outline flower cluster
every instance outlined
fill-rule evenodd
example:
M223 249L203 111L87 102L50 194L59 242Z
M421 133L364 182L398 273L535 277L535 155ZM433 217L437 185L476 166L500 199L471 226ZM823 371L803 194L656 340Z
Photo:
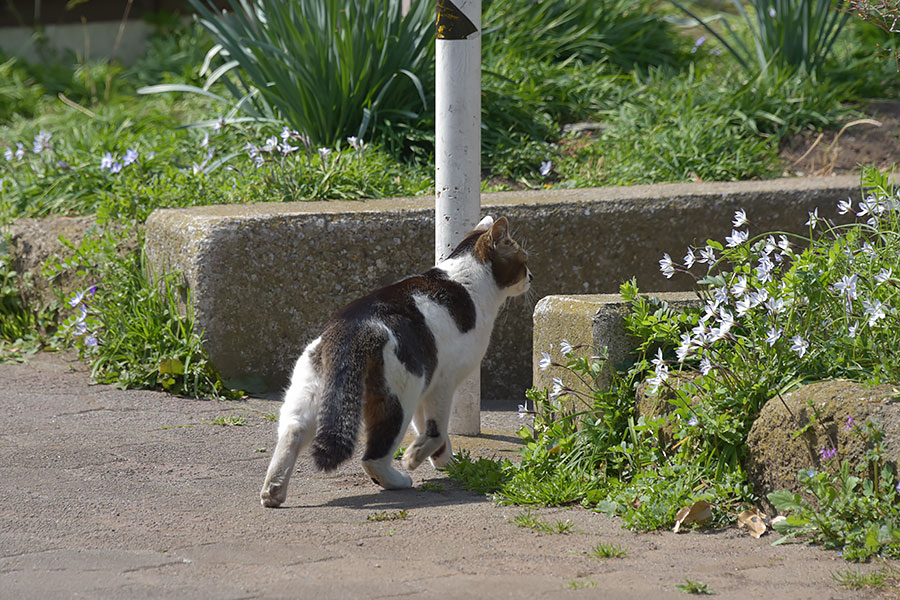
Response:
M309 136L284 126L279 136L271 136L266 139L263 144L257 145L250 142L245 143L244 149L258 169L271 160L282 159L293 154L302 148L306 153L310 153L312 148ZM356 152L357 156L361 157L367 147L363 140L354 136L347 137L347 142L351 149ZM321 147L317 149L317 153L324 167L328 168L328 160L333 151L329 148Z
M851 339L883 327L897 311L890 302L897 297L893 290L900 288L890 263L896 260L895 248L878 235L879 226L896 224L900 206L897 200L885 194L872 194L861 200L855 210L853 200L839 202L838 212L866 218L865 225L859 223L844 231L818 215L818 209L810 212L807 224L812 232L819 224L825 226L809 250L799 253L786 235L763 235L751 240L748 229L741 229L750 223L744 210L735 211L732 234L726 237L726 246L712 242L701 248L689 247L682 263L676 263L668 253L659 261L660 271L668 279L678 272L690 273L698 265L706 265L706 273L699 278L705 303L702 314L691 331L682 334L676 353L678 364L696 361L702 376L724 367L722 344L727 344L762 361L788 349L799 360L809 356L818 342L826 338L825 329L838 329L837 333ZM659 350L653 364L653 374L647 381L653 392L669 378L669 364ZM723 259L730 260L734 271L715 275L711 272Z
M40 155L51 148L50 141L53 133L42 130L34 136L32 143L32 151L34 155ZM8 146L4 151L4 158L8 163L19 162L23 161L28 152L24 143L17 142L14 149Z
M98 286L93 285L85 289L77 291L69 298L68 304L77 311L76 316L68 323L76 339L81 337L86 347L95 347L99 345L98 339L90 326L88 299L96 293Z
M100 170L107 170L114 174L121 172L124 168L134 164L138 161L139 155L137 149L128 149L120 161L118 156L114 155L110 152L106 152L101 159L100 166Z

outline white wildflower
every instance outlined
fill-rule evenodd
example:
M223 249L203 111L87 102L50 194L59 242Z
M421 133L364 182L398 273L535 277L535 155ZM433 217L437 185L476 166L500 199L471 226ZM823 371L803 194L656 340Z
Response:
M748 220L744 209L740 209L735 211L733 221L733 228L739 228L747 224Z
M884 283L891 279L892 275L892 266L887 268L882 268L880 272L874 277L876 282L880 284Z
M810 344L805 340L798 334L792 337L792 341L793 343L790 349L796 352L801 359L804 356Z
M812 229L816 229L815 228L819 220L818 211L817 206L813 211L808 213L809 215L809 219L805 224Z
M731 291L732 295L738 298L742 297L748 290L748 283L746 277L742 275L739 278L737 282L732 286Z
M675 270L673 262L669 254L665 253L663 257L659 262L660 270L663 275L668 279L672 277L675 273Z
M727 247L736 247L747 241L750 233L746 231L732 230L731 235L726 237Z
M767 330L766 335L767 333L766 341L769 346L773 346L780 338L782 333L777 327L773 326Z
M550 367L552 363L551 358L548 352L541 352L541 358L538 363L539 368L543 371Z
M877 298L874 302L864 301L863 300L864 312L868 319L869 326L873 326L880 320L886 317L884 306Z
M851 275L844 275L841 280L833 284L833 287L838 294L846 296L848 302L857 298L857 291L856 286L858 278L857 274Z

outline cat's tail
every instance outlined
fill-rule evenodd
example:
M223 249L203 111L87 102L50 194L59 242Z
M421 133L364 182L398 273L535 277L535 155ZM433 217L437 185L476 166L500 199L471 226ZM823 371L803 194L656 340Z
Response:
M367 361L366 352L356 344L351 344L349 348L344 348L342 352L333 353L330 360L323 361L322 386L318 416L318 424L311 451L315 466L320 470L331 471L352 456L355 449L362 410Z

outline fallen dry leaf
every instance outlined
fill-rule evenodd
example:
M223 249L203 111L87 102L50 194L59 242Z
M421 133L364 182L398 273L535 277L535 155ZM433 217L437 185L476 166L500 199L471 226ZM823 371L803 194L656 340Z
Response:
M686 506L679 510L676 516L676 522L673 531L678 534L683 524L684 526L694 523L701 525L709 521L712 516L711 506L706 500L700 500L690 506Z
M742 512L738 517L738 524L739 528L747 528L751 536L757 539L767 532L767 517L757 509L753 508Z

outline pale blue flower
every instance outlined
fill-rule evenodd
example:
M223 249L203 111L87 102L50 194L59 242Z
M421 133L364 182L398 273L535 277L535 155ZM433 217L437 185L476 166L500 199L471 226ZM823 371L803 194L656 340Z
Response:
M18 143L16 144L17 148L14 154L16 158L16 159L21 160L24 158L26 151L24 146L22 143Z
M140 154L134 149L129 149L126 153L124 157L123 162L124 166L128 166L136 162Z
M33 151L36 155L42 153L45 149L49 147L49 141L53 133L42 130L34 137L33 144Z
M14 153L12 149L11 148L7 148L4 152L4 156L5 158L8 162L12 162L14 158Z
M545 177L549 174L553 167L552 161L548 160L542 162L540 166L540 174Z
M573 348L569 341L565 339L562 339L560 348L563 355L568 355L573 352Z
M853 211L852 201L849 197L846 201L839 201L837 207L838 213L842 215L847 214Z
M107 169L111 169L114 162L113 156L110 152L106 152L101 160L100 166L101 170Z
M774 345L780 338L782 333L777 327L773 326L766 331L767 336L766 341L770 347Z
M733 221L733 228L740 228L748 223L747 215L743 208L735 211Z
M696 257L694 253L692 248L688 248L686 255L684 256L684 260L686 268L691 269L696 261Z
M706 37L704 36L700 36L695 42L692 48L691 53L692 54L696 53L696 52L706 41Z
M875 281L880 284L884 283L891 279L892 273L892 267L887 268L883 268L875 277Z

